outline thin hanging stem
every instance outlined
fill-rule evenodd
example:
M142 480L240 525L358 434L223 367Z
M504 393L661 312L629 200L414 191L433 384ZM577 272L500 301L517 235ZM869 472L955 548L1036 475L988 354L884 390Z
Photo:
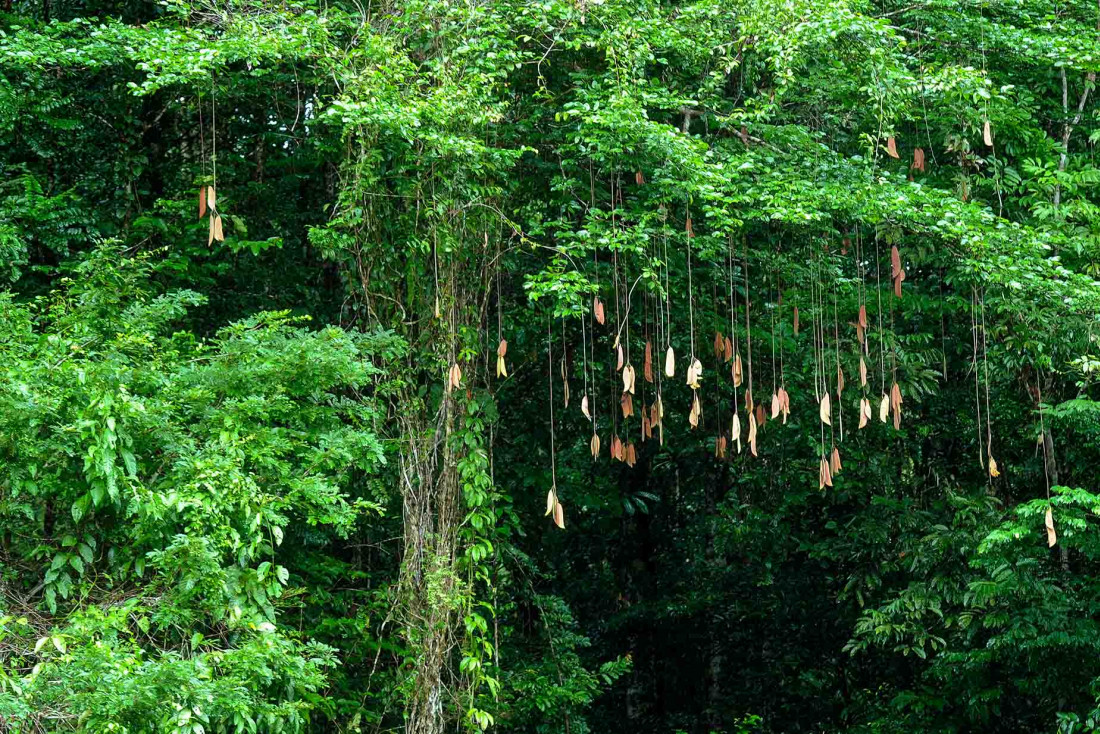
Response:
M985 386L985 405L987 440L987 451L991 457L991 448L992 438L991 427L990 394L990 388L988 364L987 337L985 314L985 290L983 285L981 296L981 316L982 338L982 350Z
M985 468L985 460L982 449L984 442L982 438L982 417L980 393L980 373L978 367L978 331L977 298L976 288L972 286L971 312L972 328L972 368L974 375L977 437L977 448L979 455L979 465Z
M753 396L753 378L752 361L750 313L751 311L750 298L749 271L747 251L747 238L743 238L744 262L743 266L744 274L745 300L746 335L747 355L748 387L748 395Z
M556 492L556 459L555 436L554 411L553 366L552 331L552 310L548 314L548 356L549 390L550 434L550 448L552 475L552 489Z
M878 234L876 233L875 239L876 255L876 288L877 306L878 334L880 342L880 373L883 396L886 392L885 387L885 335L883 330L881 283L881 259Z
M693 315L693 306L694 298L692 280L691 253L691 237L686 237L688 287L689 321L690 348L692 364L695 358L695 339ZM687 213L687 218L690 219L690 209Z

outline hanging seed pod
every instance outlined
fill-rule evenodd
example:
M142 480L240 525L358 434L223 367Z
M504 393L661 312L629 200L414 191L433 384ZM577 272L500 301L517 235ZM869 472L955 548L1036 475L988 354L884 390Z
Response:
M828 461L823 453L822 458L822 462L824 485L828 487L833 487L832 474Z
M991 124L988 119L984 121L983 130L983 141L987 147L993 147L993 141L991 129Z
M674 376L675 372L675 355L672 347L670 345L666 351L664 367L665 376L670 378Z
M899 384L895 381L892 385L890 395L892 405L900 407L903 401Z
M622 445L621 441L617 435L614 435L611 442L610 449L610 454L613 459L621 461L622 459Z
M864 329L868 328L868 321L866 305L861 305L859 308L857 320L858 325Z
M633 407L631 393L623 393L620 402L623 418L630 417L633 413Z
M456 389L460 387L462 375L462 371L459 365L456 363L451 366L449 373L449 384L452 389Z
M715 458L721 460L726 459L726 438L722 435L718 435L715 440Z
M624 366L624 351L621 343L616 343L616 371L622 370Z
M636 184L640 186L645 184L646 180L642 171L638 170L635 174L635 180Z
M988 472L991 478L996 478L1000 476L1000 472L996 461L990 453L988 459Z
M201 186L198 191L198 218L201 219L207 214L206 186Z
M225 238L223 231L223 221L221 215L216 213L213 215L214 227L214 241L223 242Z
M651 425L648 412L643 406L641 411L642 439L643 443L647 439L652 437L651 434Z
M505 340L501 340L498 345L497 351L497 355L501 357L506 356L508 346L508 342Z
M761 428L766 424L767 418L762 404L758 404L755 409L755 417L757 426Z
M819 406L819 415L821 422L827 425L831 425L831 401L829 393L825 393L821 399Z
M595 297L593 303L594 316L597 322L601 325L605 325L605 311L603 302L597 297Z
M859 365L859 370L861 386L866 388L867 384L867 367L864 359L861 355Z
M865 397L860 399L859 416L859 421L858 428L863 429L868 423L871 412L870 403L868 399Z
M733 364L731 371L734 387L738 388L741 386L743 378L743 369L740 354L736 354L734 358Z
M563 383L563 390L564 406L568 409L571 394L570 389L569 381L565 380Z
M565 529L564 513L564 509L562 504L559 502L555 504L553 516L554 524L560 529Z
M923 149L918 147L914 149L914 153L913 162L911 168L918 171L923 172L925 171L925 155Z
M748 441L751 453L754 457L758 456L756 438L757 440L757 424L754 415L750 412L748 420Z
M842 238L841 255L847 255L850 244L850 237L846 236Z
M899 250L896 245L892 246L890 255L891 259L891 278L897 278L900 273L902 268Z
M699 424L702 414L700 402L697 393L693 394L693 398L689 414L689 423L694 430Z
M634 467L636 463L636 453L635 448L632 442L628 442L624 447L623 451L624 455L624 462L630 467Z
M601 444L599 436L593 432L590 442L590 451L593 458L594 459L598 458L599 454L600 454Z
M591 421L592 419L589 407L588 396L586 395L582 397L581 406L581 411L587 420Z
M744 394L745 408L746 412L751 413L753 412L755 405L750 391L747 388Z
M211 215L208 220L208 247L210 247L214 241L215 237L215 216Z
M827 463L823 454L819 461L818 470L819 468L819 490L824 490L826 483L825 477L827 470Z
M842 395L845 385L845 380L844 375L842 370L838 365L837 370L837 390L838 398Z
M895 298L902 299L902 283L904 279L904 271L901 271L899 275L893 279L894 291Z
M724 355L725 351L725 340L721 332L716 332L713 344L713 349L714 355L717 359L721 359Z
M689 366L686 377L686 384L693 389L698 389L700 386L699 381L701 378L703 368L701 362L696 358L694 358Z
M900 158L896 147L896 142L894 136L890 136L887 141L887 154L891 157L896 159Z
M733 356L733 346L731 341L729 337L724 338L723 353L724 361L728 362L732 360Z
M1048 508L1046 509L1044 522L1046 531L1048 547L1053 547L1057 542L1057 536L1054 525L1052 509L1048 504Z
M206 187L207 201L207 205L208 209L212 210L216 210L216 196L215 187L211 185Z
M554 508L557 504L557 500L555 491L552 487L547 494L546 505L546 510L543 516L549 516L554 510Z
M506 378L508 375L507 371L504 357L502 355L498 355L496 361L496 374L498 378Z
M650 406L649 417L649 422L651 426L655 426L659 424L661 420L661 416L659 404L659 399Z
M646 381L650 383L654 383L654 376L652 366L652 343L648 341L645 343L644 357L643 376Z
M900 404L894 408L893 413L893 424L895 430L900 430L901 418L901 408Z
M741 424L739 416L735 411L732 417L731 424L731 438L737 445L737 450L740 455L742 449L741 444Z
M695 235L693 229L692 220L690 216L687 216L685 222L685 230L688 238L693 238Z
M841 472L842 467L841 463L840 454L838 448L834 446L830 458L830 473L834 477Z
M799 311L796 305L793 309L793 335L797 337L799 333Z
M780 387L778 393L780 404L780 409L783 417L782 422L785 426L790 413L790 408L789 395L784 387Z
M879 420L884 423L887 422L890 408L890 401L888 396L884 394L881 399L879 407Z
M770 409L770 416L773 420L777 418L781 411L781 400L778 393L773 393L771 398Z
M622 371L623 388L624 392L635 393L635 373L634 368L630 365L626 365Z
M860 345L863 345L865 341L865 332L864 328L857 323L855 325L857 337L857 340Z

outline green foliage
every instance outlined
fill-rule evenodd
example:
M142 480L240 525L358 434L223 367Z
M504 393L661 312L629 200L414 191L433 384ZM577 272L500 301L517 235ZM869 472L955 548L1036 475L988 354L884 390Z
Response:
M394 4L12 0L0 13L0 305L0 719L13 731L441 732L1092 731L1100 727L1097 495L1099 252L1095 3L638 0ZM746 398L708 346L717 331L752 349L755 401L782 385L791 394L792 416L762 427L758 451L715 460L715 443ZM638 418L622 415L616 347L639 371L646 342L677 352L677 378L637 384L635 411L662 395L664 440L641 442ZM896 380L906 401L902 423L853 428L859 397L877 401ZM226 240L209 244L195 189L216 183ZM819 425L814 404L840 367L848 379L832 429ZM703 360L701 427L687 427L686 356ZM813 468L835 444L845 469L821 492ZM612 435L635 442L636 467L606 460ZM902 299L891 295L889 250L897 246L907 274ZM551 487L566 509L564 533L542 514ZM861 304L870 316L863 352L852 323ZM506 380L492 369L499 340L508 340ZM1048 550L1043 519L1050 508L1060 542ZM591 316L595 296L607 305L606 325ZM857 382L861 353L871 372L866 388ZM593 432L605 448L596 462L588 452Z

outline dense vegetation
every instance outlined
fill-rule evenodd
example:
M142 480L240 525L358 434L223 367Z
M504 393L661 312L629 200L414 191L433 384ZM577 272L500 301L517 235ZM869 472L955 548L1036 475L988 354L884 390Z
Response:
M1100 730L1100 347L1099 4L1084 1L526 0L282 3L253 0L4 0L0 27L0 732L410 732L1079 732Z

